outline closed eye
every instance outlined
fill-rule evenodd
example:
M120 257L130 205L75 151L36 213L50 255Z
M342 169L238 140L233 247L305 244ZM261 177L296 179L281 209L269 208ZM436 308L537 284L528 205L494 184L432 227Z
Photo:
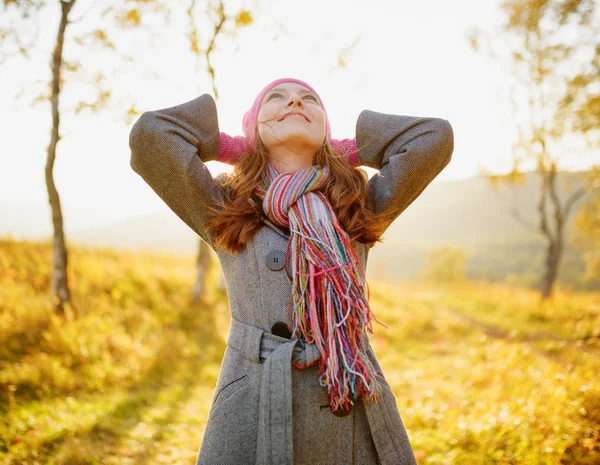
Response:
M311 98L316 102L318 102L317 98L314 95L310 94L309 94L304 97L305 98L309 97ZM274 96L278 96L281 97L282 95L278 93L274 93L272 94L271 94L267 101L272 99Z

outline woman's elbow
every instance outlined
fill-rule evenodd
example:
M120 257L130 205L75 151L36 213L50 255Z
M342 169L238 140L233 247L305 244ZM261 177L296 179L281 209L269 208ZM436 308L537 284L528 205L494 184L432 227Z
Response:
M444 168L450 161L454 150L454 132L452 126L448 120L440 118L436 118L436 122L438 138L437 144L440 156L444 162L443 164Z
M152 112L148 111L141 114L130 130L129 136L130 158L130 167L138 174L143 167L148 156L152 151L150 146L154 127Z

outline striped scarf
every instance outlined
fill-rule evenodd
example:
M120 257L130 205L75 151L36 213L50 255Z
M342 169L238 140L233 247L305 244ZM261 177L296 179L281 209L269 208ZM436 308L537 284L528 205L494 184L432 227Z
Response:
M347 410L360 396L378 402L379 383L375 376L375 368L367 355L368 339L366 331L372 334L371 318L381 324L371 312L365 290L366 282L360 262L347 233L342 229L326 196L318 190L323 188L330 176L329 167L314 166L294 172L279 172L268 160L255 194L261 199L266 216L274 223L290 229L290 238L286 252L286 260L290 260L294 278L287 276L292 285L292 294L287 311L289 318L290 306L293 302L293 326L292 337L302 337L306 343L314 343L320 352L319 383L328 389L328 399L333 412L342 407Z

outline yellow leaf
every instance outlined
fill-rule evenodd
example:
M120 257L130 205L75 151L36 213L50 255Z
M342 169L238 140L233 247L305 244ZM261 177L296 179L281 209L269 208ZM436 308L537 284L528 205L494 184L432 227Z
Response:
M247 26L253 23L253 19L250 12L246 10L241 10L238 15L236 19L236 26Z

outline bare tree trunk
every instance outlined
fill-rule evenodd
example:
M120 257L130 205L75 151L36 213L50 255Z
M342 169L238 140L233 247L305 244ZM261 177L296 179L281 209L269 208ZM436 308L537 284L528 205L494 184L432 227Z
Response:
M545 263L545 270L541 285L541 298L542 300L552 297L553 287L557 277L560 263L564 248L564 228L568 213L568 208L563 212L556 190L557 174L557 169L555 164L551 163L549 168L541 167L542 180L540 201L538 207L540 215L540 229L543 234L548 240L548 244ZM545 206L546 196L549 196L555 214L551 217ZM554 227L551 227L552 222Z
M196 280L193 289L191 298L192 302L197 302L202 299L203 299L206 294L207 282L207 277L210 267L211 260L210 247L201 239L199 239L199 244L196 263Z
M51 134L51 140L47 152L47 163L45 169L45 178L51 210L53 227L53 264L52 285L55 298L55 309L57 313L64 314L64 304L72 301L68 283L67 266L68 262L63 225L63 219L59 195L53 177L53 169L55 161L57 144L60 139L59 130L60 117L59 112L59 103L62 56L65 32L68 22L68 15L76 0L69 2L61 1L62 15L52 62L52 93L51 97L52 119L53 124Z
M209 246L201 239L199 239L198 253L196 263L196 269L197 275L191 298L192 302L196 302L204 296L206 289L206 275L210 266L211 258L211 254ZM210 75L214 94L215 101L218 101L219 96L216 84L215 70L211 63L210 58L215 45L215 42L227 18L224 11L224 4L223 0L218 0L218 4L214 10L218 17L216 24L214 24L210 42L208 47L204 54L207 62L208 71ZM190 36L192 41L191 45L196 54L198 65L202 56L196 42L198 35L198 31L193 19L193 11L196 4L196 0L191 0L190 7L187 11L190 21L191 32ZM223 292L225 287L223 274L221 272L220 291Z
M545 264L546 264L545 271L541 286L541 296L542 300L550 298L552 295L554 284L557 277L558 271L563 249L561 245L554 241L548 245Z

